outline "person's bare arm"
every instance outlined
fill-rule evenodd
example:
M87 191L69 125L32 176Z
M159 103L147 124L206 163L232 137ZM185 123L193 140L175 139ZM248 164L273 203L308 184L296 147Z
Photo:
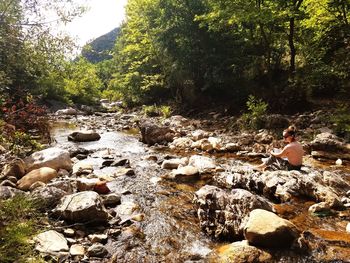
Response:
M287 154L288 148L286 145L281 152L277 153L273 151L271 153L272 156L278 157L280 158L287 157Z

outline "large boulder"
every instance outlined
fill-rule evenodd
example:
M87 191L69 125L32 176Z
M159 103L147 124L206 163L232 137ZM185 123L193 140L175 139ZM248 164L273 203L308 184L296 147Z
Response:
M43 168L36 169L31 171L20 179L17 183L17 187L22 190L28 190L32 184L36 182L40 182L47 183L54 178L56 178L58 174L56 170L48 167L41 167Z
M199 176L199 171L197 167L191 166L187 165L189 166L183 166L171 171L167 176L165 176L166 178L171 179L186 181L188 180L197 179Z
M6 178L12 176L17 177L15 178L20 179L25 173L25 164L23 160L21 159L16 159L5 165L3 170L0 176L0 180L2 178Z
M68 109L61 109L56 111L55 114L56 115L77 115L77 113L78 113L76 109L70 108L66 108Z
M249 244L256 246L260 246L268 248L273 248L290 247L299 235L298 231L295 226L289 221L284 219L269 211L261 209L256 209L250 212L249 219L244 229L244 237L248 240Z
M68 136L68 140L71 141L80 142L95 141L99 140L101 137L97 132L91 131L77 131L79 132L74 132L69 135Z
M24 159L24 161L26 164L26 170L27 172L43 167L49 167L56 170L63 169L67 170L68 171L72 170L72 163L70 157L69 152L59 148L53 147L44 150L33 153L32 155Z
M108 217L108 213L106 210L100 197L96 192L90 191L85 191L63 197L57 207L53 211L53 215L61 218L75 222L83 222L96 223L100 222L105 223Z
M271 262L272 258L271 254L248 244L247 240L243 240L226 245L223 246L218 249L218 262L226 263L230 262L239 263L252 263Z
M311 151L313 151L315 156L327 158L327 156L331 159L339 159L337 158L346 159L350 159L350 144L345 143L344 141L335 135L328 132L319 133L316 137L310 144ZM329 153L331 154L326 154Z
M165 144L169 142L172 142L175 136L175 134L173 130L168 127L161 127L155 124L146 122L139 122L138 124L141 134L141 141L149 145L153 145L157 143L160 144Z
M201 173L208 172L210 172L216 168L216 164L215 164L214 160L209 157L197 155L194 155L190 157L189 161L189 165L192 166L196 167Z
M226 187L241 188L254 192L262 194L269 199L284 202L290 201L295 197L305 197L318 202L328 202L332 208L341 207L341 204L338 192L341 191L343 192L350 189L350 185L349 185L343 189L335 189L329 186L324 182L323 175L316 171L311 172L297 171L267 171L263 173L254 172L250 170L238 170L238 169L229 174L223 174L215 178L218 184ZM343 183L346 184L345 180Z
M200 221L201 228L208 234L218 238L222 238L230 240L238 239L243 237L243 230L248 218L249 213L253 210L259 208L273 211L272 204L265 199L249 192L243 189L235 189L228 191L223 190L215 186L205 185L195 193L194 201L198 207L197 213Z

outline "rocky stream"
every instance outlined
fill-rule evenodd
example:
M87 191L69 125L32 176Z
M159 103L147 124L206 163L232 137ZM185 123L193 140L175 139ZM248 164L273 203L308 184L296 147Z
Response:
M350 262L350 146L332 133L331 128L321 125L322 111L294 117L277 115L271 116L266 129L254 132L235 131L230 125L234 120L216 113L208 114L205 119L191 119L178 116L162 119L158 117L140 121L139 113L96 113L92 115L55 115L52 119L52 134L53 142L48 148L22 160L16 159L6 164L1 173L0 199L6 199L23 192L30 196L45 201L49 220L44 231L34 239L38 251L54 262L245 262ZM278 135L292 121L300 130L300 138L305 150L304 165L301 171L254 171L251 166L258 163L270 149L282 146Z

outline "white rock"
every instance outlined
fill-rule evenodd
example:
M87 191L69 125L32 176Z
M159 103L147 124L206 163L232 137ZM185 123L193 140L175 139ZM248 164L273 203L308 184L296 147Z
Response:
M34 239L37 243L36 247L35 247L39 252L53 254L62 251L67 251L69 250L67 242L63 235L53 230L48 231L40 234L35 237Z
M72 163L70 157L69 152L59 148L53 147L37 152L33 153L32 155L24 159L25 165L26 163L26 168L27 172L43 167L49 167L56 170L56 171L60 169L64 169L68 171L72 170Z
M69 251L72 256L83 256L85 253L85 248L81 245L77 244L73 244L70 248L70 250Z

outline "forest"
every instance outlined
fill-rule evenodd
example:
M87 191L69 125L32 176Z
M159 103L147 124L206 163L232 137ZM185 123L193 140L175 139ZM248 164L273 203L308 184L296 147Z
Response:
M215 110L226 117L240 119L236 124L226 121L224 129L247 128L257 132L266 126L268 116L276 114L288 114L302 118L304 113L320 119L331 126L335 134L349 144L350 135L350 0L127 0L125 20L119 28L86 44L77 56L74 52L78 46L69 36L56 30L59 23L68 23L86 12L86 7L79 5L73 0L0 0L0 165L16 157L25 157L46 147L52 140L49 115L53 110L49 108L58 104L77 109L90 108L100 109L101 100L118 103L120 112L127 113L139 108L151 118L153 114L167 118L174 112L191 118L191 113L201 115ZM315 113L319 108L329 113L326 120ZM309 140L315 133L307 130L307 124L303 126ZM9 248L0 245L0 255ZM0 234L4 234L4 226L0 221ZM6 212L0 212L0 219L6 217ZM10 254L8 262L13 259Z

